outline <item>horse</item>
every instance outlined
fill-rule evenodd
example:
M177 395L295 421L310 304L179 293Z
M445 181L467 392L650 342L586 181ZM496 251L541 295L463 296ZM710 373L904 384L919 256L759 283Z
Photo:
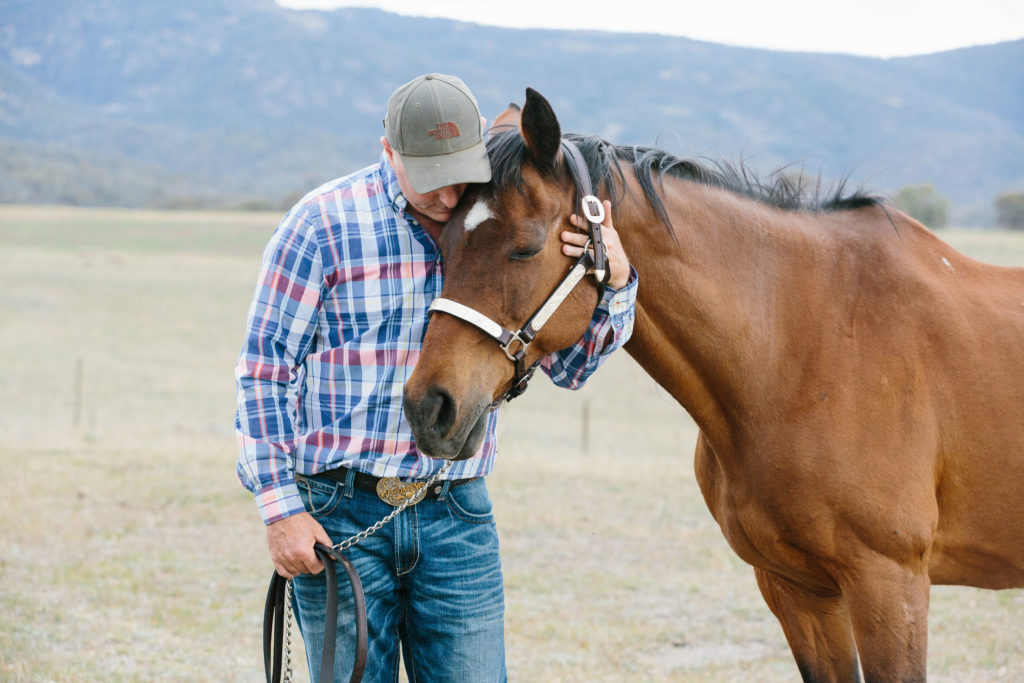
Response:
M497 133L512 129L516 130L520 129L521 109L515 102L511 102L501 113L496 116L491 126L488 130L488 139L493 138Z
M780 624L804 681L920 681L926 678L927 617L931 584L954 584L1000 590L1024 584L1024 269L983 264L956 251L921 224L875 195L838 189L808 193L786 178L762 182L738 164L680 159L657 149L611 145L598 137L571 136L602 198L613 199L615 228L639 278L634 333L624 348L693 418L700 429L693 462L702 496L733 551L754 569L758 588ZM440 237L446 276L441 295L511 330L528 318L574 265L560 251L559 231L573 229L568 215L581 213L577 189L558 120L544 96L528 88L520 128L499 133L487 142L494 176L489 184L470 186ZM438 458L470 457L481 442L479 425L517 379L516 367L480 326L443 309L433 312L415 369L404 387L404 408L420 449ZM524 351L527 365L580 339L598 302L600 283L587 276L577 284Z

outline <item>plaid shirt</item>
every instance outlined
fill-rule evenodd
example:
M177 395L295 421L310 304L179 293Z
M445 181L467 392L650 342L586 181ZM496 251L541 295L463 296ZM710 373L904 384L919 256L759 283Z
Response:
M442 289L441 255L433 241L409 213L393 170L383 157L380 163L319 187L301 200L281 221L265 251L255 296L248 314L246 339L235 370L239 401L235 422L240 451L236 474L254 495L266 524L304 510L292 472L308 475L343 466L376 476L427 478L444 463L419 453L402 409L402 390L416 363L428 321L427 308ZM631 273L630 284L618 292L606 291L586 334L574 347L545 358L541 365L556 385L578 389L611 351L625 343L632 331L636 290L635 273ZM497 411L491 412L482 449L472 458L454 463L446 476L452 479L489 475L496 451Z

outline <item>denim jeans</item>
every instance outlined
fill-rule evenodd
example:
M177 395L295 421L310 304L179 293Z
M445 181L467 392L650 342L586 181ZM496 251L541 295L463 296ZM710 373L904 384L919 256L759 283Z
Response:
M367 662L363 680L367 683L398 682L400 649L410 683L484 683L505 681L503 584L496 528L486 487L483 478L454 488L445 483L438 498L424 500L400 513L392 522L345 552L358 571L365 593L368 628ZM394 510L373 492L352 487L351 476L346 484L323 478L299 479L299 489L307 509L337 543L365 529ZM323 572L316 575L300 575L294 579L295 613L304 640L313 683L319 683L326 603L326 580ZM346 574L338 568L339 612L334 681L348 683L354 659L355 631L351 591Z

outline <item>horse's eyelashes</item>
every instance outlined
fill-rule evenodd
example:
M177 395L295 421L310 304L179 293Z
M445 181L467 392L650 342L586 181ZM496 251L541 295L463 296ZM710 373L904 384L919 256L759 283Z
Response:
M509 260L516 261L524 261L530 259L539 254L542 248L528 247L530 248L516 249L509 256Z

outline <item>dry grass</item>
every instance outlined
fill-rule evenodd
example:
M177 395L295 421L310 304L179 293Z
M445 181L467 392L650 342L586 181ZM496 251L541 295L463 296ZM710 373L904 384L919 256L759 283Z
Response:
M259 641L263 592L271 570L254 506L234 478L232 370L261 249L278 216L263 214L196 214L0 207L0 352L6 360L0 383L0 679L14 681L260 680ZM509 674L518 681L791 681L798 678L779 627L761 599L750 571L729 549L703 504L692 473L693 423L625 355L615 359L579 394L558 391L541 381L506 410L498 470L490 480L501 532L507 589ZM1024 592L938 587L932 593L929 666L933 681L1024 680ZM1024 236L952 232L947 238L986 259L1024 265ZM590 448L583 453L582 412L590 410Z

